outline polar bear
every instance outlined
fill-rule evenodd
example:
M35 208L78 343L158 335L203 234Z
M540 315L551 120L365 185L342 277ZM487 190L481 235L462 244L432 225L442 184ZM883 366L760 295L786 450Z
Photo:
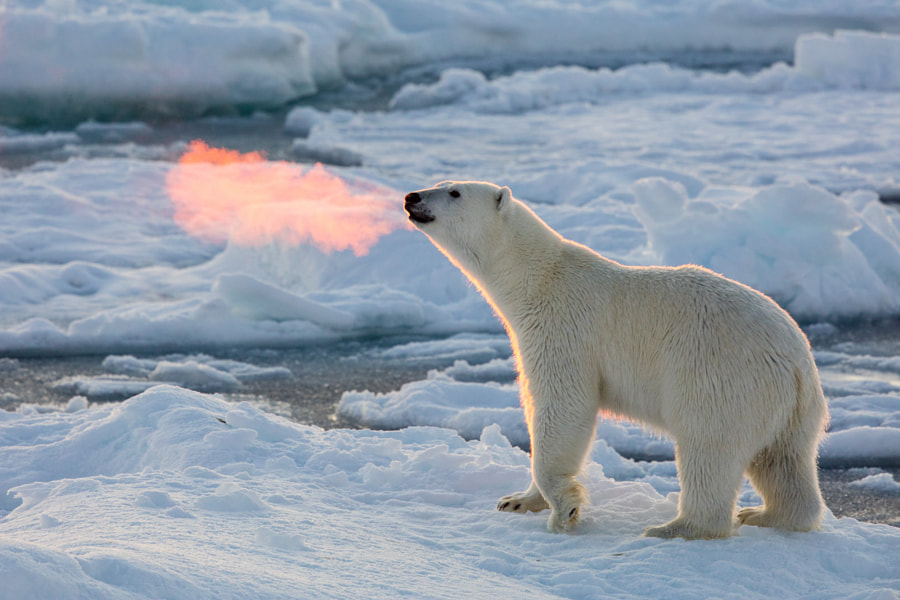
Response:
M576 479L594 437L598 412L640 421L674 438L681 491L676 519L646 530L643 535L666 538L719 538L733 535L739 523L808 532L819 527L824 505L817 482L817 449L829 415L807 338L790 316L764 294L700 267L628 267L609 260L586 247L561 237L505 188L490 183L446 181L404 197L409 219L474 283L501 318L510 337L520 378L521 397L531 441L532 482L527 490L501 498L497 509L521 513L551 508L547 529L565 532L575 524L587 493ZM763 506L734 510L744 472L764 500Z

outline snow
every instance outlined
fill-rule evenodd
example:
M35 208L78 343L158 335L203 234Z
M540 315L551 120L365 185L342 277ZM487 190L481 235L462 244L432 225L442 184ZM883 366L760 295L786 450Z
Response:
M546 534L544 516L497 513L496 500L528 483L528 444L507 337L484 299L423 235L404 226L402 195L445 179L483 179L506 185L560 233L628 265L699 263L765 291L800 319L812 340L827 338L853 320L900 315L900 212L881 201L900 195L900 7L891 0L641 0L634 2L352 0L348 2L217 1L8 0L0 12L0 377L18 377L23 357L91 353L105 356L101 371L47 382L69 399L54 408L0 388L20 408L0 414L0 598L278 597L766 598L803 597L881 600L900 596L897 529L828 516L820 533L793 534L743 527L738 537L709 543L641 539L643 529L675 515L679 490L671 441L634 423L603 419L583 478L593 500L574 536ZM259 403L230 403L255 381L290 381L290 370L215 357L223 349L294 347L400 335L404 341L359 351L384 365L438 365L426 377L387 394L363 389L343 394L339 414L368 429L322 431L263 412ZM823 466L860 467L854 486L881 494L897 494L897 481L880 469L900 465L900 368L895 350L848 342L815 350L833 421L819 453ZM746 483L739 503L760 502Z
M850 485L871 490L883 492L900 492L900 482L897 482L890 473L875 473L877 474L868 475L858 480L851 482Z
M331 308L288 292L280 288L260 281L248 275L240 274L226 274L218 276L212 290L223 298L233 310L250 318L265 319L277 321L304 320L335 329L346 329L352 327L354 317L349 313Z
M174 354L156 358L139 358L129 355L109 355L101 362L106 374L94 376L68 376L52 383L50 387L58 392L85 396L95 401L123 400L161 384L169 384L204 392L234 392L240 390L243 383L289 379L293 376L289 369L282 367L261 367L240 361L216 358L203 354L182 355Z
M96 143L120 143L128 141L140 141L152 137L153 129L143 122L101 123L94 121L88 121L80 124L75 128L75 132L81 141Z
M725 190L705 191L690 199L683 185L658 178L638 180L634 185L638 216L648 232L649 247L664 264L703 264L720 273L759 289L763 289L796 317L809 319L824 314L853 317L862 314L892 314L900 308L900 215L882 205L874 193L860 192L841 198L808 184L772 186L744 195L737 191L731 199ZM866 252L878 247L888 252ZM714 202L707 199L714 193Z
M675 515L678 488L672 467L625 461L598 441L583 479L593 498L576 533L562 537L545 532L545 516L498 513L495 499L528 483L528 456L508 443L495 425L485 428L478 439L467 442L447 429L413 428L391 432L322 430L289 422L245 404L231 404L210 396L164 385L123 402L52 414L0 413L0 498L4 498L0 523L0 568L6 597L127 598L141 597L200 598L247 596L264 599L289 596L393 598L405 594L435 598L500 596L529 598L770 597L892 598L900 591L895 557L900 538L899 529L828 516L820 533L789 534L743 526L738 537L717 541L666 541L638 537L644 527ZM741 503L759 502L746 488Z
M900 89L900 70L896 69L900 61L900 46L896 36L880 35L857 31L837 31L833 38L822 34L814 34L799 38L796 48L795 57L797 70L830 87L873 89Z
M65 162L43 162L2 173L0 237L0 351L11 355L80 352L157 354L175 349L189 355L199 347L292 345L389 334L456 337L395 348L379 358L408 360L417 351L430 360L468 362L395 394L347 396L341 410L361 423L383 428L425 423L458 429L473 438L492 418L517 445L527 445L516 403L508 346L497 320L475 289L421 234L399 226L403 192L449 177L505 182L561 233L628 264L699 263L763 290L805 322L898 314L900 300L900 216L875 195L897 189L899 121L895 89L899 35L840 31L795 35L795 65L776 64L753 73L697 71L662 63L632 65L617 69L556 66L491 78L472 70L450 68L433 84L410 84L396 92L390 110L373 112L299 107L286 115L284 129L301 147L332 154L337 165L315 168L182 142L162 147L134 143L154 133L152 124L84 122L71 132L30 133L7 129L3 142L8 152L51 152ZM871 450L863 426L894 448L897 381L882 376L854 378L825 371L824 384L831 400L836 435L823 455L838 461L894 460L894 450ZM56 383L73 395L125 397L163 381L204 390L236 390L241 380L182 361L156 373L117 373ZM605 424L604 433L617 450L639 456L671 456L671 446L631 424ZM294 195L311 173L357 203L331 212L327 194ZM365 244L353 245L361 234L343 223L361 223L371 211L385 224ZM885 370L852 351L829 364L837 370ZM313 206L329 225L295 232L286 220L310 217ZM385 12L417 32L416 18L438 26L425 11L404 11ZM137 22L171 13L187 9L145 7ZM859 5L860 14L891 23L875 5ZM278 220L248 227L247 216L277 213ZM197 9L185 25L219 17ZM95 18L127 20L120 6ZM346 236L339 242L318 237L325 230ZM213 209L193 204L200 197L210 196ZM461 404L455 390L464 388L472 400ZM32 10L10 5L9 15L22 15ZM113 149L95 158L97 144ZM198 225L180 215L204 216ZM223 21L236 27L238 11ZM554 13L563 23L569 8ZM701 11L686 2L678 10Z
M194 14L177 7L114 7L109 10L70 3L48 2L30 9L31 2L9 2L4 9L2 37L5 51L0 56L0 66L5 74L0 91L0 112L16 111L22 118L40 118L53 113L71 118L81 114L114 119L119 111L165 113L174 111L198 115L211 108L243 103L273 106L315 90L315 83L310 72L306 36L296 28L279 24L249 11L232 16L223 12Z
M668 95L623 99L615 106L630 111L637 129L624 136L621 116L605 107L562 108L509 116L414 112L362 113L328 122L322 133L366 156L367 166L354 169L327 168L362 190L374 186L395 189L396 219L402 193L447 177L480 178L506 183L562 233L626 264L698 262L759 288L805 320L896 314L900 295L900 219L894 209L880 204L872 190L897 185L896 129L884 125L900 119L890 94L849 98L772 96L764 130L752 130L757 120L732 125L751 109L739 96L722 104L691 96L680 98L689 108L651 114ZM168 192L172 163L136 158L74 158L63 163L43 163L4 175L0 193L3 314L0 349L8 352L67 351L130 352L188 344L289 344L366 333L418 332L425 335L498 330L500 326L474 288L420 234L401 228L378 239L365 256L276 242L248 248L236 240L206 242L185 233L173 220L176 211ZM689 140L688 160L674 137L647 151L661 130L695 124L707 135ZM765 140L790 122L790 144L773 155ZM476 152L448 171L446 159L468 149L472 135L486 138ZM436 125L446 130L440 149L420 137ZM834 146L840 136L870 139L864 147ZM284 162L285 183L307 171ZM531 135L511 140L502 132L524 126ZM209 179L229 166L206 166ZM842 124L826 115L846 110ZM822 122L836 123L834 131L823 133ZM591 146L600 153L584 157ZM595 135L612 137L598 144Z
M592 69L576 66L547 68L531 72L520 72L490 80L481 72L469 69L453 68L443 71L438 82L431 84L407 84L391 100L392 108L408 110L444 105L462 105L479 112L514 113L574 102L598 102L608 95L629 93L692 92L708 94L794 92L807 92L825 89L897 91L900 87L900 36L854 31L837 31L834 36L815 34L800 36L796 44L793 67L778 63L753 74L698 72L660 62L632 65L614 70L608 68Z
M603 54L618 56L660 55L690 48L699 52L756 52L787 56L801 34L852 28L891 32L900 31L900 10L890 0L868 0L847 5L841 2L705 2L689 0L674 3L651 0L625 4L600 1L574 4L525 0L501 4L469 0L454 3L365 0L343 3L232 0L225 5L212 2L143 2L124 4L105 1L13 0L6 4L2 22L0 110L26 119L83 115L114 118L124 113L197 115L235 105L269 107L337 85L345 81L394 73L399 69L452 61L488 59L496 63ZM840 48L822 47L822 39L808 41L808 53L824 56L830 64L826 70L816 57L808 62L811 72L823 72L831 83L833 65L846 55ZM892 59L897 51L886 43L868 42L865 58ZM865 72L881 77L880 59ZM840 42L858 51L858 39Z
M54 132L41 134L26 134L12 135L0 137L0 152L7 154L23 154L40 152L57 149L79 141L79 136L72 133L55 133Z

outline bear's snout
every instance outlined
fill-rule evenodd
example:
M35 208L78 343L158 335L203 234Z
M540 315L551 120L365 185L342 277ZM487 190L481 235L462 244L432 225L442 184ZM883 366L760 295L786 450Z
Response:
M405 196L405 208L411 221L417 224L421 224L428 223L434 220L434 216L429 211L418 192L411 192Z

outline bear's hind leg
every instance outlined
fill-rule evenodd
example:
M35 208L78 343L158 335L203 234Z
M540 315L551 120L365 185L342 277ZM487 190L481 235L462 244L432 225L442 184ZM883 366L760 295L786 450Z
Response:
M646 528L644 535L650 537L668 538L681 537L687 539L708 539L730 537L734 532L734 513L738 491L743 475L743 468L738 462L728 460L720 450L701 447L676 446L676 461L681 490L677 517L664 525Z
M776 444L758 453L747 469L751 482L764 501L763 506L743 508L738 514L739 524L766 527L772 527L795 531L807 531L817 529L820 525L824 504L820 493L814 451L790 452Z

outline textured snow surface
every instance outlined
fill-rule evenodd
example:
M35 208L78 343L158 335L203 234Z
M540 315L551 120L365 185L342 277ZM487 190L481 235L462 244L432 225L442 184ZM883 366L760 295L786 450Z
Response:
M719 541L664 541L639 537L645 527L674 516L678 487L673 465L629 462L598 441L583 477L593 500L574 535L555 535L545 532L545 516L498 513L494 508L498 497L528 485L528 455L510 445L497 426L487 426L477 440L467 442L447 429L412 428L397 432L329 431L294 424L251 407L164 385L121 403L59 413L0 413L0 570L5 598L95 598L348 597L393 598L404 594L432 598L500 596L530 598L749 598L796 597L881 599L896 597L900 589L896 558L900 529L828 517L821 532L795 535L743 526L738 537ZM759 502L746 488L741 503Z

